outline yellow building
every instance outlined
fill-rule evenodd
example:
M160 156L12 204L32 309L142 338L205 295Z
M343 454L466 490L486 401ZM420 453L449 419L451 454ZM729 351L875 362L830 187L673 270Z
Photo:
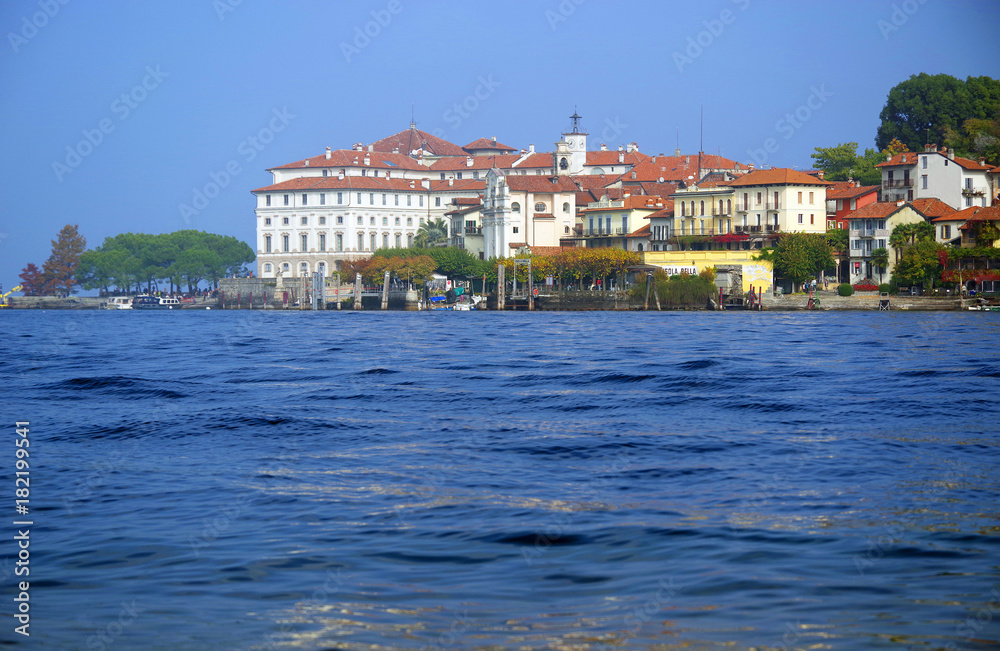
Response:
M714 251L648 251L643 254L643 263L658 266L670 272L676 270L694 267L699 273L705 269L714 269L719 266L739 266L742 272L742 288L745 294L752 286L757 293L773 291L773 271L771 262L762 260L754 260L753 256L760 253L759 251L723 250Z

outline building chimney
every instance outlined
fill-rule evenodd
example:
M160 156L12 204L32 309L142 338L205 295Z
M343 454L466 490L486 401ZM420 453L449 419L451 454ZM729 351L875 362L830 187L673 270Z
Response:
M453 186L454 184L454 176L449 176L448 183L449 186Z
M497 139L496 136L493 136L492 139L493 144L495 145L497 143Z
M892 157L892 154L890 153L886 153L886 162L887 162L891 161Z
M308 167L310 163L309 159L305 159L304 164L305 167Z
M338 178L339 180L343 180L345 177L345 170L341 169L340 171L339 169Z
M410 187L411 189L415 189L415 182L414 180L410 180Z
M860 181L855 181L855 184L854 184L856 188L860 188L861 186L861 185Z
M528 152L529 154L533 154L535 153L535 149L533 144L529 144Z
M817 174L817 176L819 180L823 180L824 178L824 172L823 170L819 170Z
M467 167L471 167L473 164L473 159L471 156L467 156L466 161L466 165Z
M929 152L931 153L936 151L936 143L927 143L929 144L925 144L924 152Z
M979 165L981 166L985 166L985 162L986 162L984 157L981 157L979 160Z
M602 143L600 146L600 151L608 151L607 147L605 143Z
M898 199L896 203L897 207L902 206L906 203L905 202L902 198Z
M370 152L373 152L373 146L374 145L370 144L367 149L369 153Z
M366 153L363 160L365 166L369 166L370 164L370 155Z
M328 161L331 158L332 154L331 147L327 146L329 147L326 147L325 157Z
M620 145L619 144L618 151L622 152L623 150L624 152L624 146Z
M395 154L399 154L399 150L398 147L394 147L392 153Z
M685 156L685 165L690 164L690 155L686 155L688 156Z
M618 162L620 163L624 163L625 159L625 153L620 151L619 150Z
M954 148L949 148L948 151L948 158L953 161L955 157L955 153Z
M678 148L676 148L675 151L675 157L680 157L681 155L681 150Z

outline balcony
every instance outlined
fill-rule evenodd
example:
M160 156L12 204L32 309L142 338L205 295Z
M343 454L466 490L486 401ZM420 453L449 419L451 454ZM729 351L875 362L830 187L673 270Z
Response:
M985 188L979 187L964 187L962 190L962 196L985 196L986 192Z
M478 227L468 227L468 226L464 228L464 235L482 235L482 227L476 226Z
M906 178L904 179L890 179L883 181L883 189L904 188L913 188L913 180Z
M752 234L757 233L761 233L764 227L760 225L737 225L733 227L733 232L738 233L748 233Z
M863 255L863 249L849 248L849 256L852 258L861 258Z
M890 231L887 229L849 229L849 238L888 238Z

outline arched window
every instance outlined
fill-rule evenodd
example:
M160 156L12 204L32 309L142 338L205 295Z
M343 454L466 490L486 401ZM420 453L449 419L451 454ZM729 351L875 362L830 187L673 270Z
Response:
M700 201L700 215L704 216L705 214L705 203L702 199L702 201Z
M643 246L640 242L637 247L637 251L640 252L644 251L643 250Z
M564 170L568 169L568 162L567 160L564 156L560 161L559 165L560 169Z
M680 205L681 207L681 217L686 216L686 204L682 201Z
M565 213L569 213L570 211L570 206L569 202L564 202L563 205L563 212Z
M536 213L541 213L545 211L546 207L544 203L540 202L539 202L534 205L534 209Z
M727 200L726 203L726 214L731 214L732 212L732 204L731 200Z
M511 208L512 212L520 212L520 206L519 202L514 202L511 204Z

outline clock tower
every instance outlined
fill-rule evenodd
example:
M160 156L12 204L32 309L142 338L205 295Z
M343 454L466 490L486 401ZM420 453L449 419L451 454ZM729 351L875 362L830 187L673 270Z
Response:
M562 139L556 143L556 151L554 155L555 170L557 175L581 174L586 164L587 140L587 133L580 128L580 117L575 111L571 117L572 125L569 131L562 134Z

